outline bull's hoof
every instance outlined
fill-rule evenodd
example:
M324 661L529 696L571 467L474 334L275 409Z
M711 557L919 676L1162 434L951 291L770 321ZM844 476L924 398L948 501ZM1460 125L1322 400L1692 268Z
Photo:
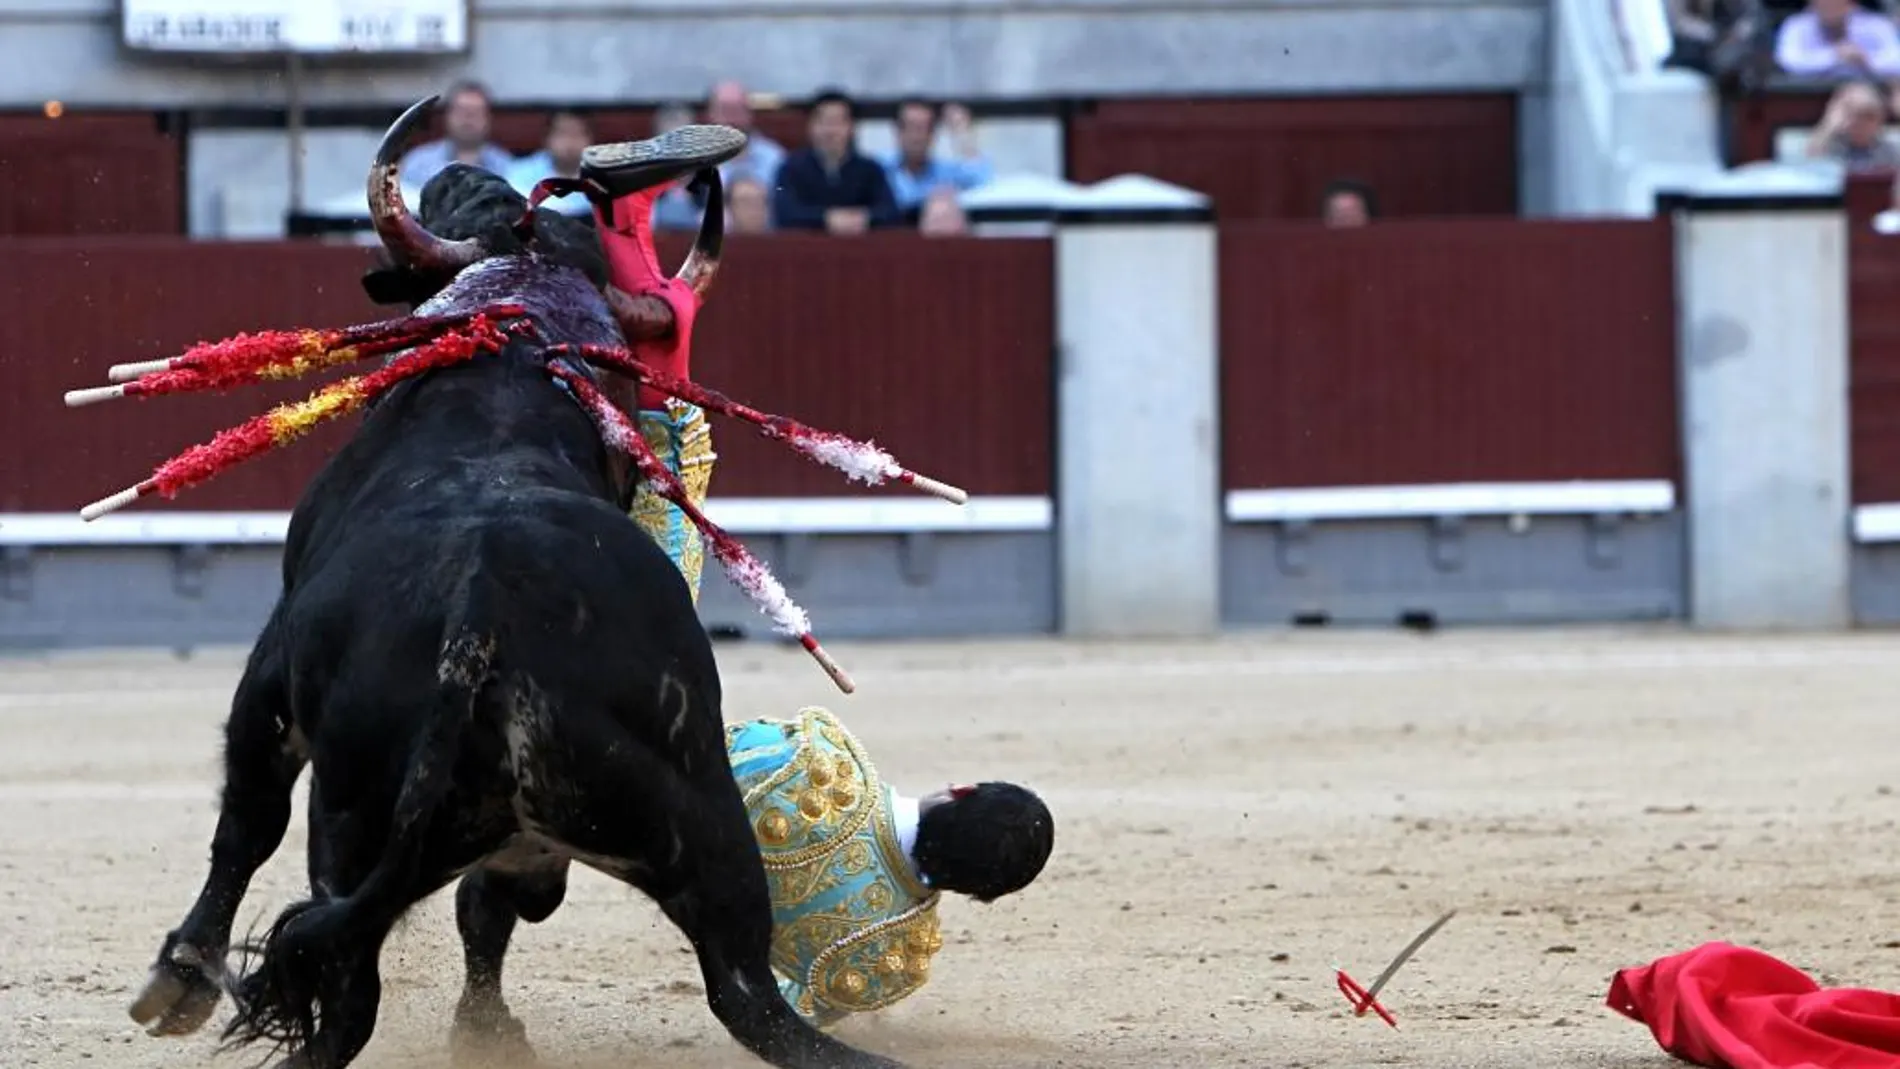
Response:
M178 944L168 948L151 970L147 983L129 1009L130 1016L153 1036L181 1036L196 1032L210 1018L222 993L221 989L200 963L206 960L201 951L184 944Z
M716 125L686 125L642 141L590 145L582 153L581 176L597 184L614 199L671 182L705 168L715 167L741 154L747 142L746 134L732 127Z
M510 1069L527 1069L539 1063L532 1046L528 1041L525 1026L500 1004L473 1005L465 1001L458 1006L450 1039L452 1061L458 1066L506 1066Z

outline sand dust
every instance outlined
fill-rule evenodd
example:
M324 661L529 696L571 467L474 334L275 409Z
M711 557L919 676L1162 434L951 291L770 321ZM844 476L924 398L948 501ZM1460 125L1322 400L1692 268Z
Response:
M951 901L932 986L906 1004L841 1029L853 1041L919 1066L1295 1067L1667 1067L1645 1030L1602 1006L1611 972L1716 938L1761 946L1829 982L1899 989L1900 753L1891 743L1900 675L1900 637L1737 639L1653 632L1251 635L1208 644L1083 646L1044 642L837 647L862 690L843 698L801 653L771 646L721 646L731 716L786 715L806 701L838 709L891 780L913 793L972 776L1012 778L1041 789L1058 815L1057 855L1036 887L992 907ZM215 1056L215 1027L185 1040L147 1038L124 1012L166 930L180 920L203 876L218 784L219 729L242 655L222 650L187 661L123 652L0 661L0 1066L135 1068L249 1066L256 1055ZM505 985L548 1069L752 1066L709 1015L685 942L643 897L580 869L565 907L547 923L519 930ZM368 1069L447 1067L446 1033L462 970L448 892L415 910L384 953L385 998L376 1038L357 1064ZM1419 928L1450 907L1463 911L1386 989L1402 1030L1348 1015L1331 979L1334 960L1367 981ZM241 929L295 897L302 872L301 786L297 822L240 913Z

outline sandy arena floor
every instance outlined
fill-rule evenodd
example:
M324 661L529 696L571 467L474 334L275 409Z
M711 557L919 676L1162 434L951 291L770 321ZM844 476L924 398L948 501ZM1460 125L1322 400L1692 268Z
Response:
M732 717L788 714L802 701L838 708L894 783L919 793L955 777L1004 776L1041 788L1058 815L1057 855L1036 887L995 907L945 903L946 945L930 989L877 1019L847 1022L844 1035L917 1066L1297 1067L1667 1067L1645 1030L1602 1006L1611 972L1717 938L1760 946L1832 983L1900 989L1900 846L1900 752L1890 743L1900 676L1900 636L1764 639L1550 632L1243 637L1207 645L1082 647L1048 643L838 647L862 690L846 699L796 650L721 646ZM215 813L219 728L241 655L222 650L183 663L162 655L103 654L0 661L0 1065L129 1069L251 1065L255 1055L214 1056L212 1032L176 1041L145 1037L124 1012L166 930L181 918L202 877ZM710 1017L685 943L643 897L578 868L567 906L545 925L520 929L507 992L549 1069L752 1066ZM412 913L384 953L385 1007L365 1069L447 1066L446 1035L461 968L447 892ZM1366 982L1422 925L1453 906L1463 911L1386 990L1403 1030L1347 1014L1329 971L1336 958ZM240 915L241 930L297 894L304 843L300 816Z

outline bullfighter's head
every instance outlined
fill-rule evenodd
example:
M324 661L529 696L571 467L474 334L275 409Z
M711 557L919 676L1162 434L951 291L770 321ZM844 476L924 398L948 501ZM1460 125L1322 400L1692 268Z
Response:
M912 855L925 879L934 889L967 895L985 903L1026 888L1041 872L1053 849L1053 816L1041 799L1028 789L1007 782L986 782L974 785L954 786L920 800L919 826Z

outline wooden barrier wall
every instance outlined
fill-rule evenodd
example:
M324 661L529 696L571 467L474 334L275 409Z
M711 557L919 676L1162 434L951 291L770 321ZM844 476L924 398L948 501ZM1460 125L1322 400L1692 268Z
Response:
M1517 100L1512 93L1393 97L1385 96L1253 99L1104 100L1080 111L1069 121L1067 135L1068 178L1088 183L1127 173L1145 174L1208 194L1222 221L1317 219L1323 189L1334 180L1351 177L1371 186L1384 216L1516 216L1518 209Z
M1833 88L1826 86L1791 84L1776 87L1761 93L1732 96L1724 101L1722 119L1728 126L1727 162L1732 166L1775 158L1774 147L1777 131L1785 127L1811 128L1819 124Z
M41 114L0 113L0 212L0 236L176 234L183 231L183 150L181 140L162 129L158 114L127 112L74 115L52 120Z
M1397 221L1346 232L1308 224L1239 224L1223 227L1220 250L1226 487L1233 489L1504 481L1679 479L1672 239L1667 221L1522 222L1518 221Z
M871 437L919 470L937 473L981 495L1049 493L1051 474L1052 249L1047 241L947 239L892 235L858 243L805 235L732 240L696 345L696 377L737 397L829 429ZM275 402L307 393L315 382L243 390L221 397L177 396L66 409L61 396L69 388L103 383L110 363L174 354L195 341L263 328L340 325L388 316L364 298L357 279L371 260L362 248L303 244L196 244L169 239L101 240L0 240L0 292L29 294L0 325L0 511L68 512L144 477L164 458ZM719 419L714 494L737 497L904 493L890 488L864 488L761 439L746 425ZM139 509L272 510L291 508L309 476L355 421L352 416L276 454L260 457L167 503L140 503ZM662 248L672 263L685 251L682 238Z
M267 407L309 392L315 383L276 385L222 396L196 395L114 402L80 409L66 409L61 398L67 389L104 384L110 364L174 355L192 343L257 329L344 325L382 317L355 282L370 260L360 247L194 244L171 238L0 240L0 292L33 294L0 322L0 456L6 457L0 484L0 511L73 512L90 501L137 482L169 456ZM269 510L289 507L325 453L342 439L341 425L323 428L282 454L255 459L182 496L177 506L189 510ZM135 506L141 510L170 507L156 499Z
M1436 483L1680 478L1670 231L1666 220L1618 222L1400 221L1348 232L1306 224L1226 224L1220 242L1225 486L1231 489ZM836 430L874 437L909 464L964 484L975 494L1045 495L1052 485L1052 246L1042 240L934 239L892 234L856 240L784 235L734 240L697 347L696 376L737 396ZM307 385L207 397L177 397L66 410L62 391L101 382L109 363L174 353L193 341L247 329L347 323L379 317L356 285L367 252L338 246L193 244L158 240L0 242L0 285L37 296L0 324L1 511L65 512L141 478L162 458ZM721 420L714 494L737 497L892 493L853 485ZM181 497L173 508L284 509L350 421L280 454L261 458Z
M1852 501L1856 505L1900 503L1900 306L1893 297L1900 289L1900 236L1878 234L1872 227L1873 216L1892 205L1892 178L1887 176L1856 177L1848 185L1851 469Z

